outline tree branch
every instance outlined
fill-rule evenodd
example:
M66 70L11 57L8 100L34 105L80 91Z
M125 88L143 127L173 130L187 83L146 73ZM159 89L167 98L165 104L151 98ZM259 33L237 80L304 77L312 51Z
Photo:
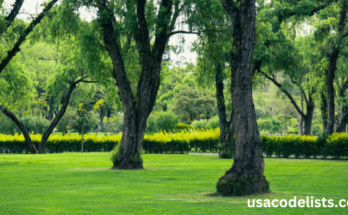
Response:
M273 78L269 76L263 72L260 73L263 73L265 77L273 82L285 95L289 98L291 102L294 106L297 111L301 116L305 117L305 115L301 109L299 107L296 102L288 91L284 89L280 83L279 83Z
M20 45L24 42L26 38L33 30L36 25L39 24L44 17L47 11L48 12L58 0L52 0L44 9L35 20L30 23L30 24L26 29L21 35L12 49L13 50L8 51L7 57L4 59L2 61L0 65L0 75L4 69L20 49Z
M306 104L308 105L308 100L305 92L304 91L303 87L301 86L302 85L297 82L293 80L291 80L292 82L293 83L299 87L297 88L299 88L302 95L304 96Z
M13 6L13 8L10 13L6 18L5 16L5 21L6 19L7 23L6 27L8 28L11 24L14 19L15 19L19 12L21 8L24 1L25 0L16 0Z
M0 109L3 113L6 116L12 120L17 126L21 131L23 135L28 146L29 150L32 153L30 154L35 154L37 150L36 149L35 145L34 145L28 132L26 128L22 122L10 111L4 107L0 105Z

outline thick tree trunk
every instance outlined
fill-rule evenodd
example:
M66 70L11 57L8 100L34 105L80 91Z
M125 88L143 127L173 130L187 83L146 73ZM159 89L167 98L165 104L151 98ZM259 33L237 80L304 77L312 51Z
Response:
M27 130L23 123L19 121L17 117L10 111L4 107L0 105L0 109L4 114L6 116L12 120L17 126L21 131L25 138L26 142L28 146L28 148L31 154L35 154L37 151L35 146L33 143Z
M124 169L143 169L143 164L142 159L140 156L140 150L142 146L143 140L143 135L145 130L146 122L144 127L144 123L148 119L145 119L138 121L136 116L138 115L132 110L123 109L128 111L124 113L124 125L128 126L123 126L123 130L121 145L121 154L119 158L113 162L113 168Z
M124 169L130 169L143 168L140 152L142 145L144 132L146 127L147 119L153 109L160 83L160 75L162 58L168 39L168 31L172 31L177 15L173 16L174 21L169 23L172 16L171 10L173 1L167 0L162 0L160 6L157 19L161 20L156 27L156 31L154 43L151 48L149 33L145 15L145 10L146 0L138 0L135 9L137 16L137 24L135 28L134 38L139 48L139 57L142 70L139 82L137 88L136 95L133 95L129 81L127 77L124 62L121 53L121 48L115 35L114 28L116 24L114 15L109 8L106 0L101 0L98 6L99 14L104 14L100 19L104 37L104 41L107 47L114 67L113 75L116 80L124 110L124 124L119 156L113 162L113 168Z
M269 185L264 175L264 162L262 152L262 141L260 137L256 120L256 115L252 95L252 69L253 51L255 39L255 23L256 19L255 4L255 0L238 1L235 4L233 0L224 0L224 6L230 17L233 24L233 50L231 53L232 88L233 112L233 122L235 126L235 153L234 162L231 169L226 172L224 176L220 178L217 184L217 191L225 195L248 195L254 193L264 192L269 190Z
M228 126L226 118L226 109L224 95L223 89L224 91L223 77L221 65L219 62L216 67L215 86L216 84L216 95L218 111L219 122L220 132L220 138L219 138L221 143L224 143L226 139L226 136L228 132Z
M327 130L329 134L332 134L334 130L335 116L335 97L334 80L336 68L336 65L339 53L339 49L335 47L334 46L330 59L329 68L327 71L326 77L327 93L327 105L328 103L327 109L328 113L327 114Z
M65 97L62 105L58 113L51 123L42 136L42 138L39 147L39 152L40 154L45 152L46 144L49 137L52 133L55 127L56 127L60 120L64 115L68 106L70 99L72 93L76 86L76 84L82 81L82 78L81 80L74 82L70 85L68 92Z
M308 95L308 101L306 102L306 106L307 110L306 115L304 117L304 135L311 135L311 129L313 116L315 105L314 101L313 100L312 95L310 92Z

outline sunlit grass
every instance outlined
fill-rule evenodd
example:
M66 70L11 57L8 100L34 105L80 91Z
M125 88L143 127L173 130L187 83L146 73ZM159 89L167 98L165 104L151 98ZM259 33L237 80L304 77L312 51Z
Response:
M109 159L109 153L65 153L61 154L29 155L0 154L0 214L247 214L298 214L347 213L348 208L248 208L247 203L248 198L290 199L294 197L301 198L308 196L338 200L343 199L348 199L348 162L344 161L265 158L265 174L271 183L271 193L266 195L247 197L225 197L213 195L208 195L215 192L215 185L220 176L231 166L233 160L221 160L217 156L197 155L143 155L145 170L128 171L110 170L112 165Z

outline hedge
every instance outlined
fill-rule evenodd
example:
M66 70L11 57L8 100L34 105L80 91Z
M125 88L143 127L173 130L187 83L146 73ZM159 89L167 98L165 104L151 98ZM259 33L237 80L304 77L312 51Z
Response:
M288 157L293 154L296 158L304 156L305 158L321 156L325 157L330 156L337 159L343 157L348 157L348 133L336 133L330 136L301 136L292 135L280 136L261 136L263 143L263 153L267 156L275 155L279 157ZM173 153L177 152L182 153L187 152L192 150L204 152L217 152L219 141L219 129L181 131L176 133L162 132L146 135L144 136L143 147L146 153ZM53 135L48 139L47 146L48 152L80 151L81 147L81 135L67 135L63 136ZM117 135L97 137L94 133L94 135L84 135L84 150L88 152L97 151L111 151L121 140L121 134ZM23 135L15 135L13 136L0 134L0 153L4 151L12 153L18 153L27 152L27 148ZM36 147L38 147L41 135L31 135L33 141Z
M66 151L72 152L81 151L81 135L75 134L62 136L60 135L51 135L48 140L46 144L46 150L49 152L60 153ZM111 151L114 147L116 143L120 142L122 135L107 136L103 136L99 137L95 134L90 135L84 135L84 152L107 151ZM19 153L23 152L28 153L28 149L23 135L0 135L0 153L4 152ZM33 142L37 149L40 143L41 135L37 134L38 135L30 135Z

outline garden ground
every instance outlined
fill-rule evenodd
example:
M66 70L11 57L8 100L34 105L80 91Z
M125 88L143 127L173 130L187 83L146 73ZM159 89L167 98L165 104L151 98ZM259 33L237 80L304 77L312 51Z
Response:
M215 185L217 181L231 165L232 160L221 160L216 156L194 155L155 155L149 154L143 155L145 170L110 170L112 165L109 159L109 153L64 153L60 154L29 155L25 154L0 154L0 214L182 214L296 214L348 214L348 208L248 208L247 202L249 198L262 199L291 199L295 196L304 199L308 196L321 199L333 199L337 202L341 199L348 199L348 161L329 160L265 158L265 174L271 185L271 193L264 195L255 195L247 197L225 197L210 194L215 193Z

